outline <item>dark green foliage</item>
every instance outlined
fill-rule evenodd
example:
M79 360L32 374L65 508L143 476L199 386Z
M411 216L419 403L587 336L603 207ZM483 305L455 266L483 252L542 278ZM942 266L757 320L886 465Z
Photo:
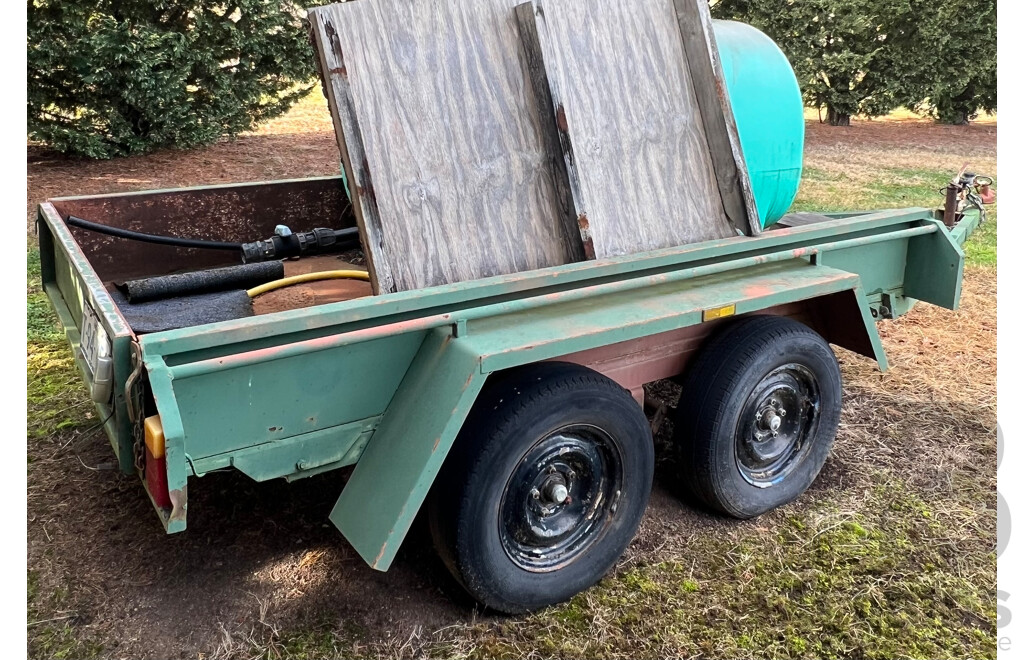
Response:
M915 18L915 1L905 0L721 0L712 7L716 16L749 22L771 36L788 56L799 78L807 104L820 109L827 108L829 121L834 125L848 124L850 116L856 114L878 115L887 113L903 103L913 72L907 69L912 60L919 59L918 24Z
M101 158L145 152L162 147L193 147L234 135L283 112L309 90L316 69L300 6L291 0L240 0L227 4L188 0L28 0L28 136L63 152Z
M965 124L976 117L980 110L991 112L996 111L997 89L996 62L997 58L996 19L996 0L982 0L966 6L955 3L937 2L926 20L927 42L933 60L920 79L920 86L910 107L929 114L944 123Z
M827 110L828 121L834 125L848 125L851 115L879 116L901 106L927 111L944 121L966 121L980 109L995 109L995 0L966 5L940 0L719 0L711 5L714 16L747 22L764 31L775 40L793 63L808 105Z

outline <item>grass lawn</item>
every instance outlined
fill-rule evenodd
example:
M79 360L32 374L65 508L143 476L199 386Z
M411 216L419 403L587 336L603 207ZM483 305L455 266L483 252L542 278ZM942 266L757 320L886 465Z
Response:
M659 455L655 492L638 536L615 570L594 588L566 603L523 618L479 614L459 596L417 527L389 574L368 569L325 519L342 485L337 474L292 483L256 484L237 474L216 474L190 482L190 531L166 538L135 479L121 476L39 283L38 249L28 238L28 642L34 658L134 657L291 658L377 656L622 658L668 656L789 658L854 657L982 658L995 657L996 511L996 207L970 243L962 309L956 313L921 304L908 316L879 326L893 369L884 375L864 359L841 350L845 407L836 447L817 483L799 501L750 522L718 519L675 495L668 423L656 438ZM837 210L939 205L939 189L966 160L979 172L996 175L995 123L948 128L902 118L837 129L809 122L806 170L797 210ZM337 172L337 152L322 98L314 94L291 114L251 135L201 150L96 163L65 160L29 149L28 208L52 195L318 175Z

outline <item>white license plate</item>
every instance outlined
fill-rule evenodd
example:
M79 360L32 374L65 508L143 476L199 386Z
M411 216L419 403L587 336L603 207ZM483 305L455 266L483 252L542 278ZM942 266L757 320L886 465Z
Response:
M98 316L89 304L85 303L83 308L79 350L81 355L85 362L88 373L89 384L93 400L99 402L109 402L113 384L113 371L112 348L109 338L100 324Z
M92 375L96 375L99 363L97 335L99 331L99 321L98 317L89 304L83 304L82 325L80 340L80 349Z

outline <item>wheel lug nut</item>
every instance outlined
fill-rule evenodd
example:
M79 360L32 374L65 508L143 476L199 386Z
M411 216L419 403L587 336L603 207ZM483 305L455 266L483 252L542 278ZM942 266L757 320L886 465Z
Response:
M577 479L576 478L576 474L574 470L569 470L568 474L567 472L567 477L571 480Z
M530 492L531 497L535 500L539 500L541 495L539 490L537 488L533 488Z
M548 474L553 475L557 473L557 469L554 465L548 467Z

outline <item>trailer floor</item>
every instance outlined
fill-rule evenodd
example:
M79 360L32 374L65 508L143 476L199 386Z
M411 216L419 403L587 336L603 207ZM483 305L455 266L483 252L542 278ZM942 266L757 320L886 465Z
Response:
M303 308L353 299L372 295L372 287L369 281L349 279L334 279L293 285L257 296L253 301L253 310L256 315L260 315ZM365 260L360 251L356 250L341 254L330 254L284 261L285 277L335 270L366 270Z
M254 483L239 474L217 474L193 482L188 533L165 537L136 481L119 474L36 279L28 289L28 638L31 657L219 658L431 655L613 657L670 655L724 657L813 657L832 656L993 657L995 653L996 435L995 222L971 244L962 311L955 313L922 305L905 318L880 325L893 370L881 375L864 359L841 352L846 404L836 448L814 488L796 503L754 521L737 522L708 515L676 495L667 424L657 436L659 460L652 503L637 538L612 575L569 603L528 617L497 617L475 613L452 586L421 525L415 528L389 574L367 568L326 519L345 475L326 475L295 483ZM948 127L880 121L856 123L849 132L810 125L807 178L797 207L802 210L931 204L942 179L970 158L980 171L995 169L995 126ZM30 163L29 200L34 204L44 196L220 181L220 174L239 180L331 173L338 158L328 117L323 132L286 136L263 133L200 151L94 163ZM671 401L675 388L662 382L650 394ZM296 112L314 117L285 121L316 127L315 115L304 105ZM30 245L29 278L38 278L38 254Z

